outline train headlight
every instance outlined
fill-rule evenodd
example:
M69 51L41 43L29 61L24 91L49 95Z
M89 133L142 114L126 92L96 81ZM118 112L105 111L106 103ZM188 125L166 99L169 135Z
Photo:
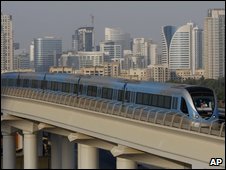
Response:
M214 118L217 116L213 115L213 119Z
M199 115L195 115L195 118L198 119L199 117Z

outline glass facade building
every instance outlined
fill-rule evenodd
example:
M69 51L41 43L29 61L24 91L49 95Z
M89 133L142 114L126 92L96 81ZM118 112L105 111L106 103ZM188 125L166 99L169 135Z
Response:
M76 30L74 35L72 35L72 46L73 50L78 51L93 51L94 47L94 27L82 27Z
M173 36L176 31L176 27L174 26L165 26L163 27L162 28L162 57L161 64L167 64L168 66L169 62L169 51L171 40Z
M38 72L47 72L49 71L49 67L54 66L58 66L58 60L62 53L62 40L51 37L46 37L44 38L40 38L34 39L34 63L35 71Z

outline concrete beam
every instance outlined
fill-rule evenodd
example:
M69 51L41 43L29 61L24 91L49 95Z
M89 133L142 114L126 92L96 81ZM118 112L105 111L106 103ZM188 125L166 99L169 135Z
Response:
M105 141L104 140L95 138L81 133L71 133L68 137L69 141L75 141L77 143L89 146L91 146L96 148L100 148L105 150L109 150L109 151L114 147L117 145L111 142Z
M144 152L125 146L121 145L120 145L113 147L111 150L111 152L114 157L122 155L133 154L143 154Z
M37 131L39 130L38 128L38 124L32 121L27 120L19 118L14 116L8 115L2 115L1 118L1 124L4 126L10 126L24 131L32 133Z
M52 128L56 128L57 127L44 123L39 123L38 126L39 131L40 130L48 128L48 129Z
M68 138L70 142L77 140L81 140L94 139L93 137L83 134L79 133L72 133L68 135Z

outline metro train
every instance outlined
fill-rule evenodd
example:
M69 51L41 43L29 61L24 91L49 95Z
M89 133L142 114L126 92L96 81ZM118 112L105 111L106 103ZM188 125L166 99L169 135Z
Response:
M122 104L126 103L134 105L138 105L149 106L155 108L159 108L166 111L174 111L186 116L191 120L195 122L210 123L218 119L219 115L217 108L217 101L216 96L213 90L208 88L199 86L182 84L162 83L143 81L126 80L122 79L100 76L92 76L78 75L63 73L37 73L33 72L29 73L3 73L1 76L1 87L8 86L30 88L43 89L41 90L60 91L66 93L72 93L78 96L88 96L96 98L101 98L121 102Z

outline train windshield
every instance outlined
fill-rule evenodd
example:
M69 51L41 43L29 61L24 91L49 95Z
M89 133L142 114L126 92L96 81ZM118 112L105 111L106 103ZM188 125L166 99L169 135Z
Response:
M189 87L187 89L191 95L194 105L197 111L202 118L210 118L212 116L215 105L214 96L213 91L210 89L202 87Z

